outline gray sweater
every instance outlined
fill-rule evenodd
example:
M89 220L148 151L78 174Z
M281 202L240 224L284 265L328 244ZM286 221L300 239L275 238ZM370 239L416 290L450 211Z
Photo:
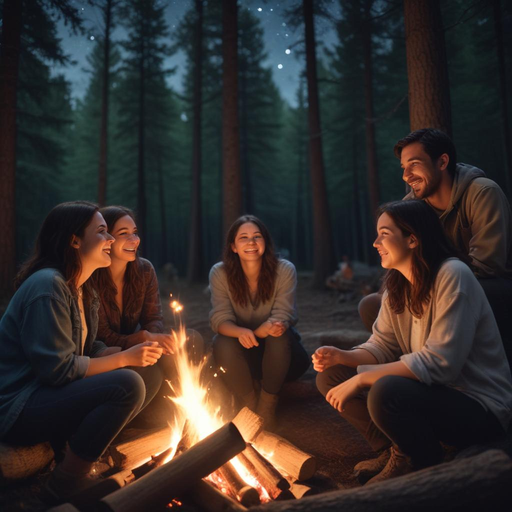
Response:
M289 328L297 323L296 299L295 294L297 283L296 269L292 263L281 258L278 264L276 280L273 294L270 300L255 307L249 303L245 308L234 302L230 291L225 270L222 262L215 264L210 271L209 282L212 308L209 315L212 330L217 333L219 325L227 321L231 321L239 326L254 330L267 320L284 322Z
M512 415L512 377L496 322L483 289L467 265L455 258L450 258L443 263L436 278L429 302L421 319L415 318L407 308L400 314L392 313L386 292L383 297L382 305L371 336L367 342L357 347L366 350L375 356L379 364L400 360L426 385L436 384L449 386L459 390L476 400L497 417L506 431Z

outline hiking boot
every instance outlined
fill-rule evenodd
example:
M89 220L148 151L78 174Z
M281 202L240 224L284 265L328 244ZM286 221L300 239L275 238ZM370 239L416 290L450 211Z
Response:
M274 431L276 424L275 412L279 398L277 394L272 394L268 393L263 389L261 389L260 396L258 402L256 413L263 418L263 428L268 431Z
M355 465L354 470L354 474L361 484L365 484L368 480L382 471L386 465L390 457L390 448L387 448L379 452L379 456L376 458L362 461Z
M414 470L409 457L407 456L396 447L392 446L390 449L390 456L387 463L380 473L379 473L368 481L367 485L380 482L392 478L404 475L413 472Z
M87 474L82 476L70 475L57 466L48 477L42 489L41 498L47 505L57 505L71 500L76 496L83 492L87 489L97 484L99 480Z

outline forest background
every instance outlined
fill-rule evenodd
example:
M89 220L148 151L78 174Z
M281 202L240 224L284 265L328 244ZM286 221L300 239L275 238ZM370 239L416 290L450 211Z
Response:
M166 0L0 0L2 41L0 123L0 221L3 231L0 253L1 293L9 296L16 265L28 255L43 217L59 202L80 199L107 204L123 204L137 211L143 253L158 269L170 261L188 281L205 280L209 269L220 257L226 225L242 212L254 213L269 226L279 251L301 270L314 270L317 284L333 271L342 257L373 264L374 210L379 203L403 197L405 191L400 166L392 151L394 143L413 129L429 126L445 129L454 138L459 160L480 167L512 197L509 85L512 77L512 3L501 0L316 0L260 1L261 8L285 7L286 22L298 34L291 50L303 66L293 105L282 98L266 60L267 44L254 0L195 0L172 32L164 16ZM56 28L64 21L69 30L85 36L80 10L84 4L93 5L100 15L87 63L87 89L82 99L75 100L71 83L61 74L52 73L53 66L73 66ZM178 51L186 53L181 89L175 91L168 78L175 71L166 65ZM317 24L329 24L337 39L326 48ZM414 19L428 51L414 46ZM123 27L123 39L112 37L116 27Z

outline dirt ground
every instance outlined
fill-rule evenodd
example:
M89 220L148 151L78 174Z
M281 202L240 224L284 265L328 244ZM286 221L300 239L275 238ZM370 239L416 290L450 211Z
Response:
M314 371L311 367L298 381L285 385L278 409L278 433L318 458L318 474L308 483L320 492L332 489L351 488L359 485L352 473L353 466L359 461L372 456L372 452L362 437L331 408L316 389ZM367 336L357 312L357 297L348 302L339 300L339 294L331 290L316 290L311 288L311 276L300 274L297 296L299 315L298 330L301 334L306 351L311 354L322 344L337 344L341 346L351 346L365 340ZM168 298L170 293L184 305L182 319L186 326L200 332L209 348L213 334L210 329L208 319L210 300L206 285L187 286L181 282L167 282L162 280L160 284L165 321L168 328L174 325L175 318L170 307ZM0 510L7 512L16 510L37 511L47 509L37 497L42 482L48 473L48 468L31 479L0 490Z

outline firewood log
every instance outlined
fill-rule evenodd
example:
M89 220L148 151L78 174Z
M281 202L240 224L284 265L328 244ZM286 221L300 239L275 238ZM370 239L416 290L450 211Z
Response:
M114 512L139 512L143 510L150 510L160 506L165 506L173 497L181 494L196 483L245 449L245 442L237 429L232 423L228 423L212 434L169 462L155 469L129 485L103 498L100 503L104 510L110 510Z
M230 491L233 493L234 497L239 499L244 506L249 507L260 504L260 499L258 491L253 487L245 482L239 475L236 470L230 462L228 462L220 467L216 471L226 483Z
M241 457L246 457L252 466L253 466L256 478L267 491L272 499L277 499L283 491L290 489L290 484L280 472L251 445L247 445L247 447L241 455Z
M158 428L160 429L144 430L134 429L125 433L128 435L119 443L113 443L109 449L109 453L113 460L116 468L121 469L132 469L142 464L153 455L163 452L169 447L171 440L171 428Z
M312 487L296 482L294 482L290 484L290 491L296 499L300 499L306 496L310 496L317 493L316 492Z
M207 512L246 512L247 508L235 500L223 493L207 480L201 480L190 489L185 498L190 500L200 507L200 510Z
M263 428L263 418L251 410L247 407L243 407L232 421L238 429L246 441L247 442L252 442L261 432Z
M63 504L62 504L47 510L46 512L81 512L75 506L70 503L65 503Z
M257 437L253 444L261 453L270 458L273 463L295 479L301 481L311 478L316 473L317 462L315 457L301 450L285 439L275 434L263 430Z
M36 473L50 463L54 457L54 453L49 443L43 443L30 446L18 446L5 443L0 443L0 485L4 485L12 481L26 478Z
M376 484L354 489L335 491L308 497L298 500L283 502L276 501L257 507L251 508L251 512L336 512L342 510L353 512L387 512L391 510L395 512L423 511L450 512L465 510L482 510L505 511L510 510L510 482L512 482L512 461L506 453L500 450L490 450L476 456L442 464Z

